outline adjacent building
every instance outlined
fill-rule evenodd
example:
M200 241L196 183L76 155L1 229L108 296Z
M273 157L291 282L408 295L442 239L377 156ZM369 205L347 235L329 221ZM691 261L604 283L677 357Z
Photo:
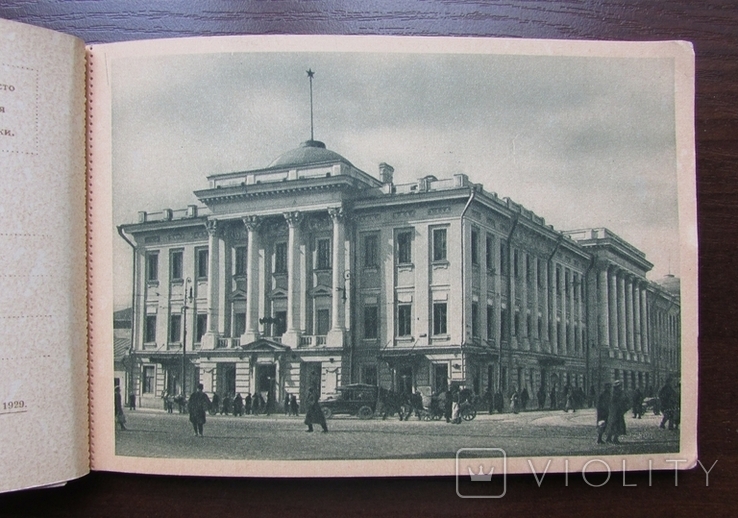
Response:
M605 382L621 378L627 388L650 388L679 372L679 279L669 278L662 286L645 278L652 265L640 251L606 228L559 232L527 208L487 190L461 173L442 180L430 175L409 184L396 184L393 167L382 163L376 176L360 170L321 143L310 139L262 169L211 175L206 189L194 191L203 206L139 213L139 222L119 226L119 233L133 248L132 375L129 383L141 406L159 406L162 394L188 392L200 381L208 393L257 393L280 402L289 392L302 400L309 386L326 396L342 384L362 382L402 391L438 392L453 383L469 386L475 393L526 387L531 395L567 384L595 390Z

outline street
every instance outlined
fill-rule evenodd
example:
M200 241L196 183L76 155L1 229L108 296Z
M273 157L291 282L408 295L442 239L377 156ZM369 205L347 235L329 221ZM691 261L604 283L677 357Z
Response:
M116 432L116 454L126 456L173 458L299 460L330 459L415 459L452 458L461 447L494 447L504 449L509 456L615 455L674 452L679 450L679 433L658 428L661 417L649 413L639 420L626 413L627 436L621 436L621 444L596 444L595 409L582 409L573 414L560 411L536 411L490 415L481 411L475 420L457 425L447 424L445 420L426 422L413 417L401 423L397 418L363 420L348 416L336 416L328 420L329 434L321 433L318 425L313 433L305 433L304 417L270 416L208 416L203 437L195 437L187 414L171 414L149 410L127 411L127 430Z

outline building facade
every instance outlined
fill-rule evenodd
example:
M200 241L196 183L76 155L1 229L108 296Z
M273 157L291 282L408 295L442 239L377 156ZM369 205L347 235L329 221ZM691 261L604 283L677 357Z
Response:
M133 248L133 308L132 331L136 363L130 386L142 406L159 406L162 393L190 392L199 381L209 393L227 394L261 392L266 400L283 401L286 394L297 394L301 402L310 386L326 397L343 384L360 381L403 392L437 392L454 383L467 386L477 393L526 387L531 394L570 385L595 390L605 382L622 378L627 388L652 386L679 372L679 280L673 279L668 289L645 278L652 266L643 253L605 228L558 232L533 212L476 184L462 173L443 180L430 175L409 184L395 184L393 167L381 163L376 177L363 172L320 142L311 140L277 158L265 169L210 175L208 188L194 192L204 207L139 213L139 222L119 226L119 233Z

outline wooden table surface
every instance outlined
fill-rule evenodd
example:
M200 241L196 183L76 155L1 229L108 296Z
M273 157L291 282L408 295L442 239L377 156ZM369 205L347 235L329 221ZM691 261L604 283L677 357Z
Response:
M646 474L628 474L627 483L638 487L625 487L619 474L602 488L591 488L580 477L570 476L567 486L563 475L549 475L539 489L533 476L513 477L502 500L461 500L455 496L453 479L254 480L140 476L96 472L63 488L0 495L0 516L305 516L439 516L452 515L489 516L493 514L586 516L595 514L656 516L678 514L735 515L738 468L737 371L738 299L738 109L738 2L704 0L632 1L576 1L514 0L487 2L476 0L399 1L367 0L360 2L318 1L135 1L119 2L78 0L62 2L3 1L0 5L0 16L74 34L91 43L180 36L243 34L350 34L483 36L574 39L647 40L682 39L694 42L697 57L696 114L700 280L700 353L699 436L700 458L707 467L717 460L706 487L706 476L700 468L681 474L676 488L673 473L654 474L651 488Z

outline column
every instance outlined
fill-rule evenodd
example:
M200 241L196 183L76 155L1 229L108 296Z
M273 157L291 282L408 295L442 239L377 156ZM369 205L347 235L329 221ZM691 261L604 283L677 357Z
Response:
M618 275L617 280L618 313L618 325L619 347L625 351L627 348L626 326L625 283L625 273L621 271Z
M342 207L328 209L333 222L332 291L332 324L326 340L328 346L343 347L345 324L343 297L349 295L344 292L344 265L345 261L344 254L345 241L344 212Z
M567 356L569 345L568 338L567 319L568 298L567 288L569 276L568 270L562 266L560 280L561 278L561 338L560 351ZM570 289L569 285L569 293L571 293Z
M577 288L577 284L575 281L575 275L572 269L569 276L570 283L569 284L569 301L568 305L569 317L569 330L567 339L568 343L568 352L573 355L576 349L576 342L574 334L575 334L576 310L574 303L574 295Z
M208 280L207 315L207 330L202 339L202 349L213 349L217 347L218 341L218 323L219 309L218 305L219 285L219 250L218 221L210 219L206 221L206 228L209 240L208 261ZM188 327L191 323L187 322Z
M610 344L612 348L616 349L620 347L618 331L618 320L617 275L617 269L613 267L608 269L609 283L609 332Z
M607 265L601 264L599 273L598 308L599 319L598 324L599 343L598 346L603 347L609 347L610 343L609 323L608 274Z
M528 267L527 253L521 249L519 254L520 262L520 270L522 274L520 277L521 303L520 337L519 342L521 348L530 350L530 338L527 327L528 323L528 272L527 265Z
M538 270L538 257L531 257L531 281L533 289L532 292L531 317L532 337L535 342L534 350L540 352L541 348L541 338L538 333L539 313L539 284L538 279L539 275Z
M642 352L645 354L649 354L650 350L649 335L649 324L648 320L647 297L647 287L644 285L641 292L641 302L640 306L641 310L641 325L642 347Z
M545 341L547 345L541 349L546 350L550 350L549 329L549 302L550 298L549 275L549 270L548 261L544 264L542 264L542 281L543 287L542 293L543 297L542 320L543 318L542 327L543 335L541 338L542 346Z
M295 347L299 346L301 330L300 313L300 296L301 274L299 270L300 234L300 224L303 217L300 212L287 212L284 216L289 228L287 251L288 291L286 332L282 339L283 343L290 346Z
M634 313L633 290L633 279L629 274L625 280L626 310L626 322L627 344L627 349L630 351L634 351L635 336L634 329Z
M642 337L641 324L640 295L641 290L640 283L637 279L634 279L633 288L633 303L634 325L634 337L635 335L634 347L635 351L640 353L642 350Z
M259 338L258 322L259 318L259 263L260 239L258 230L261 220L258 216L243 217L243 221L248 233L247 262L247 303L245 331L241 338L240 343L242 345L253 342Z
M578 315L578 326L577 330L579 338L580 347L579 352L581 356L585 356L585 352L588 347L585 341L584 303L585 289L585 279L584 275L581 275L578 287L578 305L577 309Z
M554 354L558 354L559 350L558 346L559 340L558 325L557 314L558 304L557 297L558 293L557 274L556 276L557 269L556 264L552 262L551 265L551 277L550 282L552 286L551 311L552 328L551 339L551 352Z

